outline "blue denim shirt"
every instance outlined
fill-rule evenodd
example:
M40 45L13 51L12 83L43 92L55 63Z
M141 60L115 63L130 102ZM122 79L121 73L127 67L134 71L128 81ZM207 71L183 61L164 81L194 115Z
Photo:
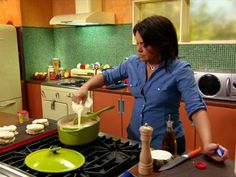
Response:
M128 137L140 142L140 134L139 129L143 124L147 123L154 129L152 137L151 146L154 148L160 148L162 144L162 140L166 129L166 122L168 119L169 114L172 121L174 121L173 127L177 138L184 136L183 126L179 116L180 101L183 99L185 103L185 108L191 120L191 115L197 110L202 108L206 110L206 105L203 100L203 99L199 93L197 85L194 78L194 74L189 64L185 61L180 59L176 59L168 65L168 69L164 68L163 64L160 64L158 68L153 72L149 80L146 79L146 63L140 60L137 55L134 55L125 60L116 68L109 70L103 71L103 75L106 83L109 84L128 78L128 83L131 89L132 94L135 98L135 101L130 124L128 128Z

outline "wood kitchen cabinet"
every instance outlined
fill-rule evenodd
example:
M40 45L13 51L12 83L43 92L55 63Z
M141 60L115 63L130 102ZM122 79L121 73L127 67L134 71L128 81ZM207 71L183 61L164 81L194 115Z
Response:
M236 135L236 109L234 108L230 108L214 106L208 105L208 113L211 124L212 134L213 138L213 142L221 144L226 147L229 151L229 158L234 161L235 155ZM196 146L202 145L199 137L197 134L196 139Z
M94 112L103 108L107 106L114 105L116 105L114 109L103 113L101 117L100 128L101 131L117 136L121 136L125 138L127 138L127 132L126 130L128 125L130 121L132 111L134 102L134 100L133 96L126 95L113 93L109 93L103 92L95 91L93 92L94 108L93 106ZM184 125L185 134L186 138L186 149L189 150L193 150L195 147L195 129L188 117L184 107L184 103L181 102L180 111L180 115ZM125 106L124 107L124 114L120 113L119 108L119 101L123 101Z
M5 1L0 1L0 8L1 14L0 19L0 23L5 24L12 24L17 27L22 26L47 27L50 27L49 22L49 21L53 15L52 0L43 0L45 1L37 0L33 0L35 1L29 0L3 0Z
M22 24L21 17L20 0L4 0L0 1L0 13L1 11L0 20L0 24L11 24L15 26L21 26Z
M42 27L53 27L49 23L50 19L55 15L70 14L75 14L75 0L59 0L61 1L55 0L15 0L2 0L0 3L0 8L1 14L0 19L0 23L5 24L9 23L19 27L19 26ZM114 12L116 16L115 20L116 24L131 24L131 13L126 13L131 11L131 0L124 0L120 1L114 0L102 0L102 10L105 12Z
M129 123L133 106L134 100L133 96L120 94L112 93L108 93L104 92L94 91L93 94L93 100L94 102L93 107L93 111L95 112L105 107L113 105L115 106L115 108L101 114L100 127L100 131L107 133L114 136L119 137L127 138L127 134L126 130Z
M43 116L42 112L42 108L41 91L40 84L38 83L28 83L30 82L26 83L27 95L27 109L29 112L29 117L32 118L42 118Z

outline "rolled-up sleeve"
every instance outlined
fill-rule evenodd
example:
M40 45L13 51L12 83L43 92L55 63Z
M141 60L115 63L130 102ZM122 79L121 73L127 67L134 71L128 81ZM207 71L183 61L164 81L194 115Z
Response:
M135 57L136 56L130 56L129 58L125 60L120 64L116 67L111 69L106 70L105 69L102 73L104 77L105 84L112 84L116 82L127 78L128 76L128 66L133 64L131 64Z
M193 113L200 109L207 109L207 107L198 89L198 87L194 77L194 74L189 64L186 63L183 67L182 66L177 74L177 77L178 89L181 93L181 96L185 103L185 108L187 112L190 119Z

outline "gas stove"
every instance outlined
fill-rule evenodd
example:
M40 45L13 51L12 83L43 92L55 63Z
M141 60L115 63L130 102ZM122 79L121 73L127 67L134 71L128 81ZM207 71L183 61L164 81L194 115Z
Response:
M113 177L121 175L125 171L129 169L139 161L140 145L132 141L126 140L115 139L111 137L107 136L103 134L98 136L96 140L88 144L80 146L68 146L61 143L58 138L58 134L56 133L45 138L31 143L4 153L0 154L0 158L2 163L0 165L0 176L2 171L1 166L3 163L5 167L18 170L22 172L23 176L27 177L30 176L35 176L52 177L56 176L65 177L78 177L76 176L85 177ZM85 163L83 166L76 170L64 173L44 173L33 170L26 166L24 162L25 157L30 153L37 150L44 148L48 148L56 145L65 148L72 149L79 152L84 155L85 159Z
M42 83L42 85L51 86L57 87L68 88L78 88L82 86L88 79L84 78L67 78L69 79L55 80L47 81Z

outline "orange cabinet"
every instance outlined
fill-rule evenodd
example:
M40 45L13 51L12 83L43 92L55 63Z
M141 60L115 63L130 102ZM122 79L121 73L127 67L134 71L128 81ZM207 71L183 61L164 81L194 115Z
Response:
M234 108L229 108L225 107L215 106L208 104L208 114L211 125L211 128L212 132L213 142L218 143L226 147L229 151L229 158L233 160L235 157L236 135L235 131L236 127L236 109ZM180 111L180 117L181 117L184 124L184 127L186 139L186 148L187 150L191 150L201 146L201 141L194 127L189 120L186 112L184 108L184 104L185 103L181 102Z
M37 0L33 0L35 1L29 0L3 0L5 1L0 1L0 8L1 14L0 19L0 23L7 24L12 24L15 26L24 26L45 27L50 27L49 22L49 21L53 15L53 13L52 0L43 0L45 1Z
M0 3L0 8L1 14L0 19L0 23L5 24L9 23L15 26L19 26L42 27L53 27L49 23L50 19L55 15L70 14L75 14L75 0L59 0L61 1L55 0L15 0L2 0ZM102 0L102 10L106 12L114 12L116 17L116 24L131 24L131 0L124 0L120 1L116 0Z
M132 17L131 19L132 13L132 1L130 0L119 0L121 1L115 0L103 0L103 5L102 7L103 11L108 12L114 12L116 17L116 21L115 19L116 24L130 24L132 21Z
M229 155L232 160L235 158L236 135L236 130L235 132L236 126L236 109L234 108L229 108L214 106L208 105L208 113L211 124L212 134L213 138L213 142L221 144L226 147L229 151ZM199 137L197 135L196 140L196 146L202 145Z
M29 115L30 118L42 118L42 108L41 91L40 84L34 83L28 83L26 84L27 94L27 99Z
M97 111L107 106L115 105L115 108L106 112L105 112L101 115L100 126L100 131L118 137L122 137L127 138L127 134L126 130L129 123L133 106L134 100L133 96L119 94L113 93L108 93L104 92L94 91L93 94L93 102L94 100L93 109L95 111Z
M188 151L192 150L196 148L195 142L196 136L195 137L196 132L194 127L192 123L189 119L187 114L185 110L184 104L185 103L181 102L179 111L180 113L180 117L183 123L184 127L186 143L186 150Z
M0 1L0 13L1 11L0 20L0 24L11 24L15 26L20 26L22 25L21 16L20 0L11 0L7 1L7 0L2 1L4 0Z

